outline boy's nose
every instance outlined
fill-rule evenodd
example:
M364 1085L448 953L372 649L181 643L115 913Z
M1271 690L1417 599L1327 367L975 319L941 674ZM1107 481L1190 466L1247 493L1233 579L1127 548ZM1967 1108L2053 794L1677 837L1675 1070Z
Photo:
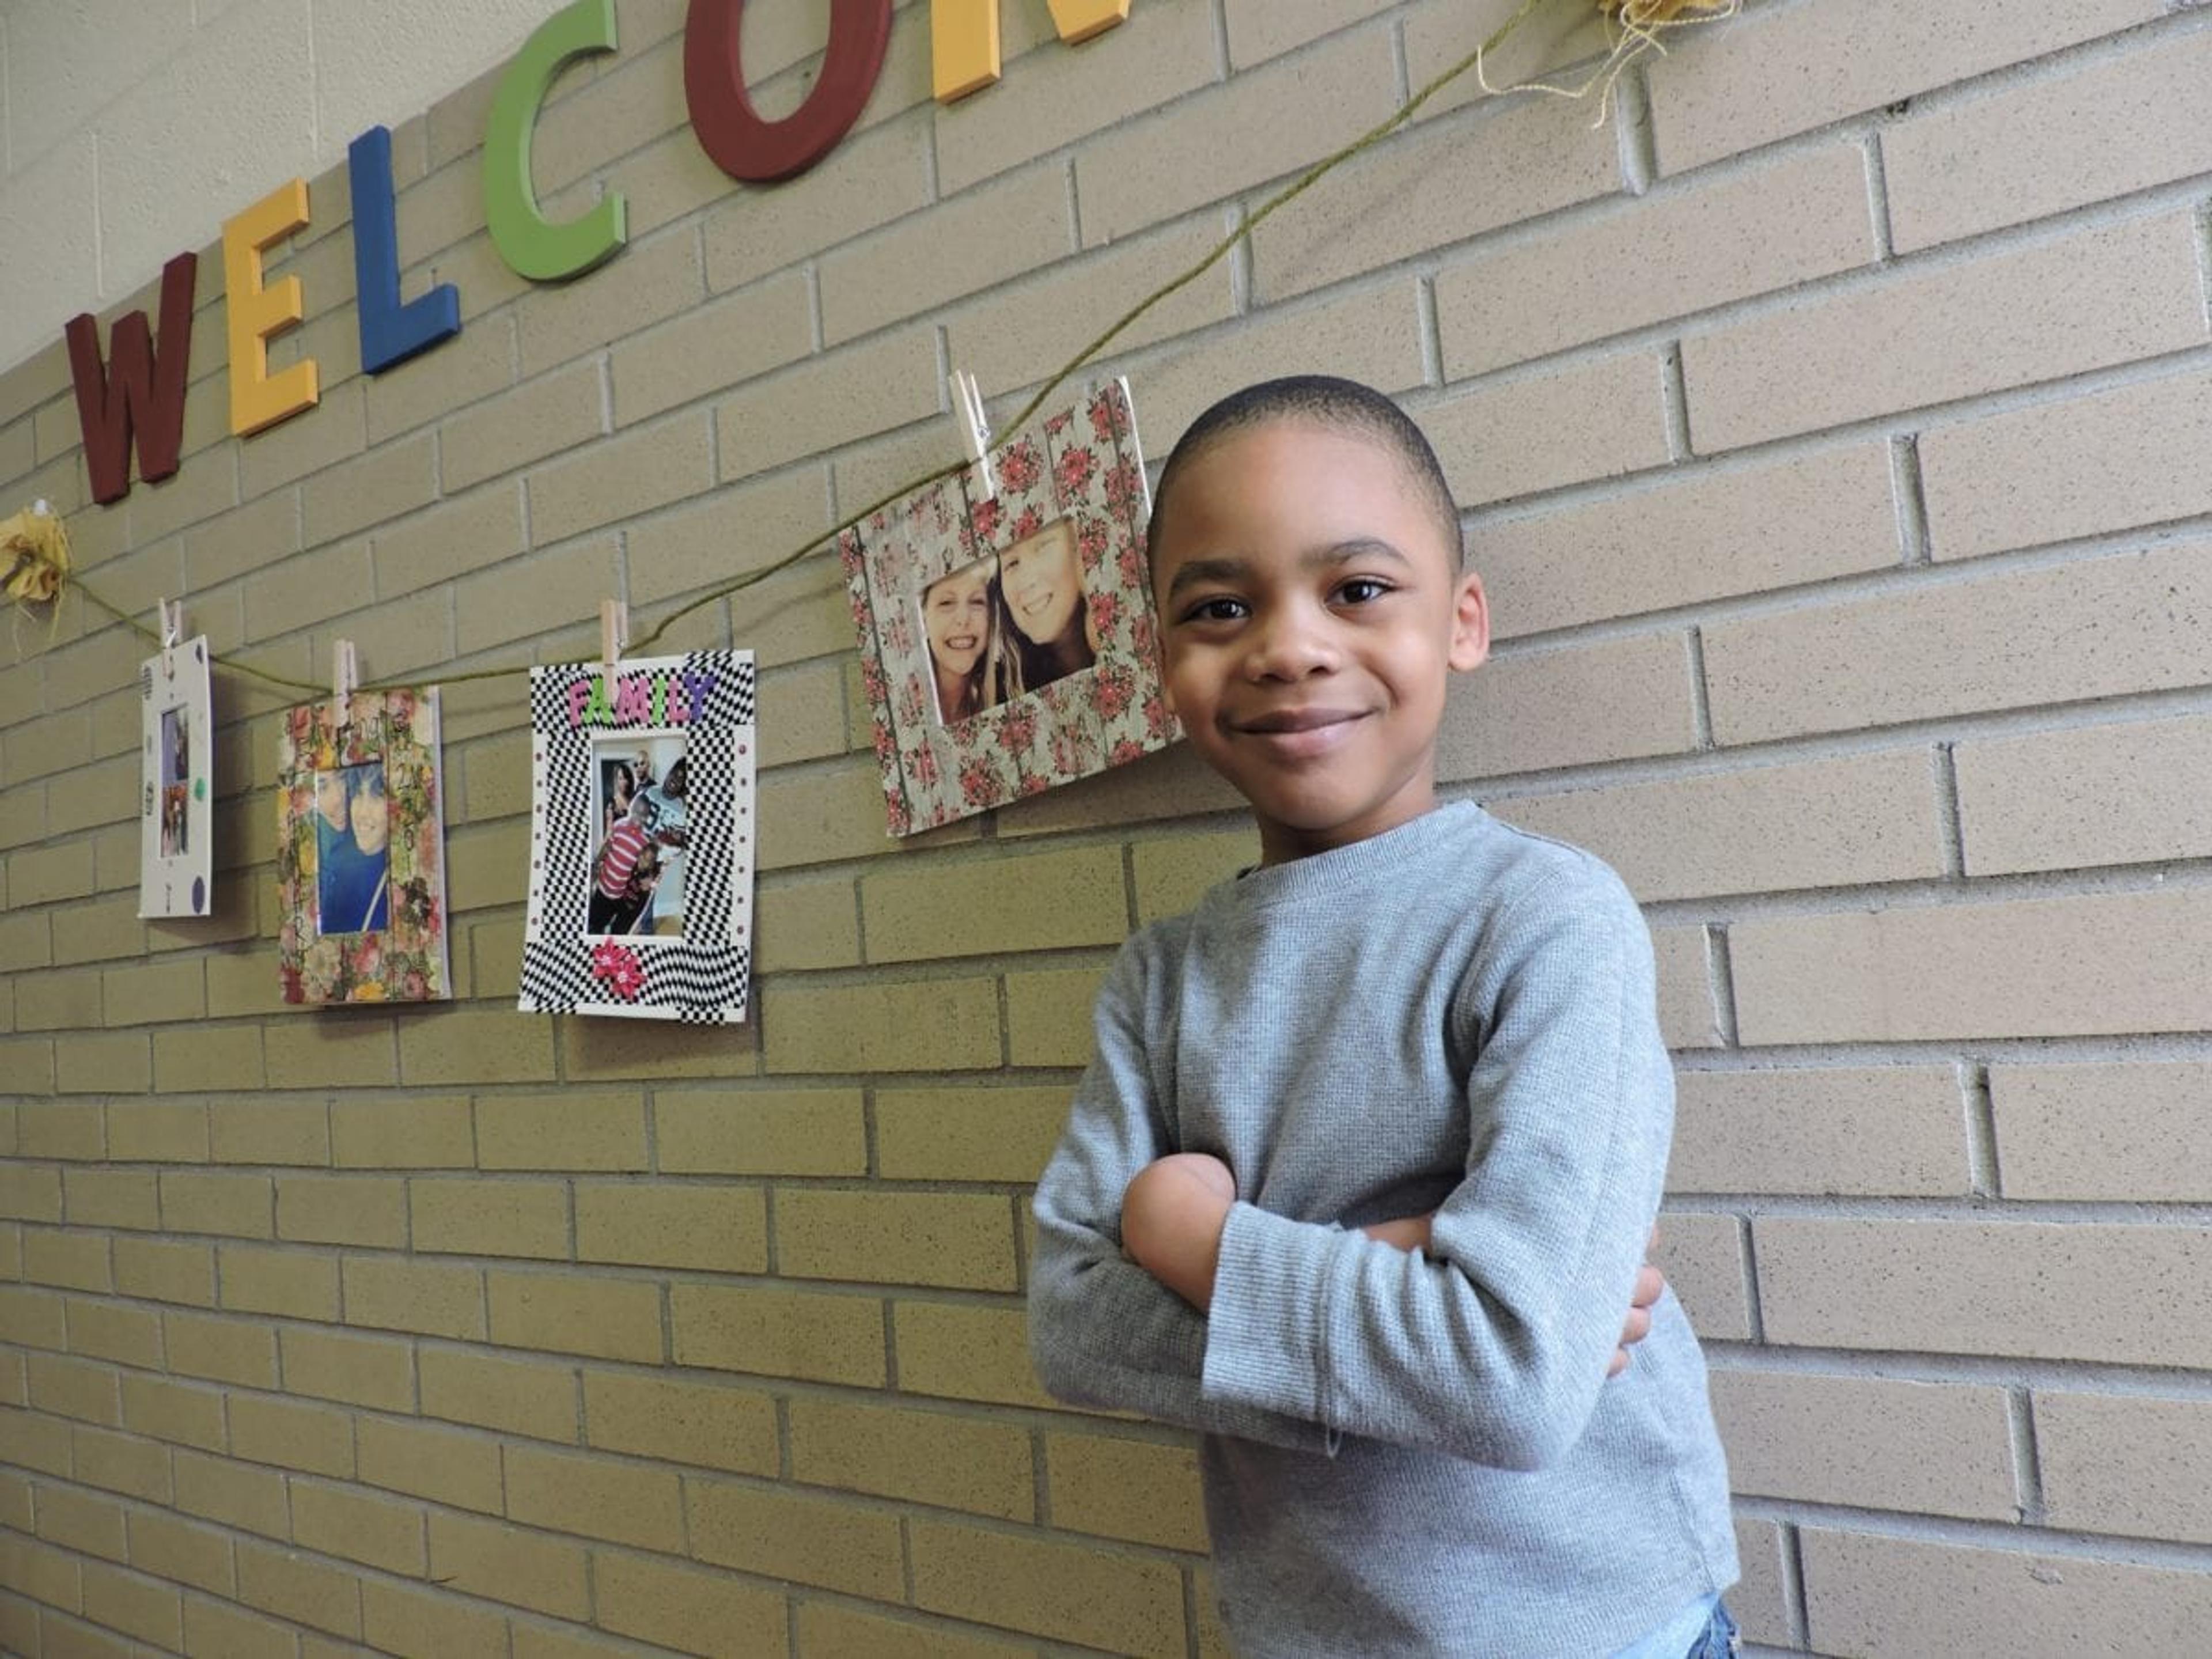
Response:
M1248 636L1251 647L1247 660L1247 672L1255 678L1295 679L1335 666L1336 652L1322 618L1287 608L1263 616L1259 626Z

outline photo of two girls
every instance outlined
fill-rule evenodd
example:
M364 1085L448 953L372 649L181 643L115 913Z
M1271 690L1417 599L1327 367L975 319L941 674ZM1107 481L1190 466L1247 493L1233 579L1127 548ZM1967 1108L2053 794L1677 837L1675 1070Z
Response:
M1073 525L1060 520L996 556L975 560L927 586L921 596L923 628L932 664L938 723L951 725L1094 665L1097 644L1084 593Z

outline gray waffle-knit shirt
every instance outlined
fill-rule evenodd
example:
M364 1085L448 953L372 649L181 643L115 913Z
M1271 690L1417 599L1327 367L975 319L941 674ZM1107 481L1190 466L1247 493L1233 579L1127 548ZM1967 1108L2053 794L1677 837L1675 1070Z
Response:
M1443 806L1382 836L1221 884L1191 914L1148 926L1127 942L1097 1001L1097 1049L1034 1201L1039 1234L1029 1297L1032 1358L1054 1395L1196 1429L1224 1623L1249 1659L1369 1655L1562 1659L1613 1654L1695 1596L1725 1589L1737 1575L1724 1461L1711 1415L1703 1355L1670 1289L1626 1374L1606 1378L1660 1198L1672 1121L1672 1074L1656 1025L1652 950L1640 912L1615 875L1590 854L1516 830L1464 804ZM1208 1317L1121 1255L1119 1214L1124 1187L1150 1160L1177 1149L1223 1158L1237 1179ZM1401 1252L1356 1228L1436 1208L1431 1254Z

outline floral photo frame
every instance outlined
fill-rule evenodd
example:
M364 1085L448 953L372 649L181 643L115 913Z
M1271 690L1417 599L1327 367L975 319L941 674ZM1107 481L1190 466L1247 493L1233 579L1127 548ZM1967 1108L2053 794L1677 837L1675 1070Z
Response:
M280 902L280 975L283 1000L295 1004L445 1000L451 997L442 830L443 798L438 694L434 688L352 693L347 699L295 707L287 714L279 753L277 870Z
M1133 760L1173 742L1181 732L1163 697L1144 540L1149 500L1128 388L1117 380L1080 403L1013 433L991 453L996 494L985 497L975 470L927 485L840 536L890 834L902 836L951 823Z
M616 662L550 665L532 671L533 808L532 868L519 1004L523 1012L579 1013L710 1024L742 1020L747 1013L752 966L750 927L756 826L757 685L751 652L713 650Z

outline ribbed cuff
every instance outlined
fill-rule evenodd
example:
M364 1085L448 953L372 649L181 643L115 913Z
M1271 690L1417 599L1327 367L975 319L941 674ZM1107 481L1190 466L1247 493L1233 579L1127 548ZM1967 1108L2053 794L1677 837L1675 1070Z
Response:
M1200 1389L1207 1400L1251 1406L1327 1425L1330 1421L1327 1393L1327 1335L1336 1279L1352 1265L1340 1258L1359 1243L1356 1235L1282 1218L1240 1201L1233 1206L1224 1228L1207 1328Z

